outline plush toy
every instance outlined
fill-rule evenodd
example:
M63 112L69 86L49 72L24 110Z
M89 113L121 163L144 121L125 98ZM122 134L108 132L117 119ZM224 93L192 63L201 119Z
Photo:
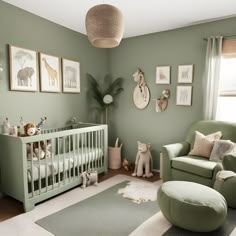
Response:
M30 160L32 156L33 158L33 160L38 160L38 158L42 159L51 157L51 147L52 145L50 140L43 140L45 141L35 142L33 144L33 151L31 155L31 147L32 143L28 143L27 146L27 159ZM32 136L36 134L37 134L37 130L38 130L35 124L31 123L29 123L24 126L24 132L25 132L24 136Z
M150 144L144 144L139 141L137 142L138 146L138 150L135 163L135 169L132 175L133 176L140 176L149 178L153 176L152 172L151 174L152 166L152 157L150 151Z
M36 134L40 134L41 132L41 130L46 122L47 118L48 117L42 117L41 120L36 126L37 129Z
M123 168L128 171L133 171L134 169L134 164L129 162L126 158L124 158L122 164Z
M97 186L98 180L98 176L97 171L92 171L94 172L84 172L81 174L82 182L82 188L84 188L90 185L94 185Z
M37 130L37 128L35 124L31 123L27 123L24 127L24 136L32 136L36 134Z

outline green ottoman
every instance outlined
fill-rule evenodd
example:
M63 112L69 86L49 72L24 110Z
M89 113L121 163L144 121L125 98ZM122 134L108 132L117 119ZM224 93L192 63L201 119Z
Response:
M212 188L199 184L191 182L181 181L169 181L162 184L158 191L157 195L157 199L161 210L163 214L168 221L174 225L191 231L200 232L207 232L212 231L216 229L221 226L224 222L227 214L227 204L223 196Z
M216 176L216 180L214 184L214 189L221 193L225 198L229 207L234 208L236 208L236 173L232 171L228 171L222 170L224 171L219 171Z

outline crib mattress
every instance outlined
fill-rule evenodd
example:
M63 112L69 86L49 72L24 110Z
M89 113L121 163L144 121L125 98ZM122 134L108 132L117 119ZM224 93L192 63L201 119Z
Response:
M39 178L43 179L47 176L55 175L76 167L96 161L100 160L103 155L103 150L99 148L83 148L83 151L80 147L79 151L77 148L75 151L73 151L62 154L55 155L51 158L44 159L39 161L37 160L28 160L27 165L28 182L31 182L31 178L35 181L39 179ZM96 166L94 162L92 165Z

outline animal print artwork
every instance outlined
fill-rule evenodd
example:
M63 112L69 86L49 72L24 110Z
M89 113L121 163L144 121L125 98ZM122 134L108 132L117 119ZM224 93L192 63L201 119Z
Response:
M10 62L10 75L11 73L10 80L11 90L33 91L37 91L38 81L37 60L37 53L34 51L13 46L9 46Z
M157 66L156 69L156 84L170 84L170 66Z
M78 93L80 92L80 64L79 62L66 59L64 59L62 60L63 68L63 92Z
M61 90L61 81L60 63L60 59L57 57L52 56L41 53L40 54L40 71L41 87L41 91L50 92L60 92Z

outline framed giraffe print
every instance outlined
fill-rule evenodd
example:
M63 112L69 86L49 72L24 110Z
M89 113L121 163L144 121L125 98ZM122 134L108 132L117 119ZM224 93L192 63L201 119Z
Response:
M72 93L80 93L80 63L76 61L65 59L63 57L62 61L62 65L63 83L63 92Z
M10 70L10 89L16 91L38 91L38 61L37 52L19 47L9 45Z
M42 53L38 54L40 55L40 83L41 91L44 92L61 92L61 67L60 58Z
M179 65L178 68L178 83L192 83L193 79L193 64L188 64L190 65Z

